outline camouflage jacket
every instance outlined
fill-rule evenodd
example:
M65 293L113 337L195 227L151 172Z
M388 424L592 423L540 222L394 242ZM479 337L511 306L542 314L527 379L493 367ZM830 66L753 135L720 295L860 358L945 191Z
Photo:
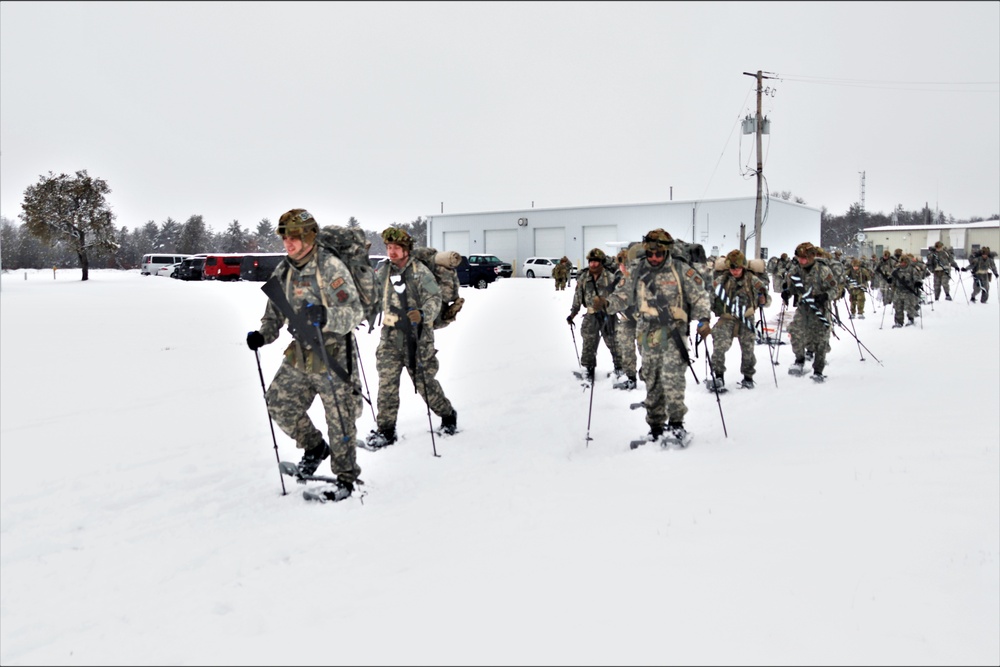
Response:
M869 282L872 278L872 274L869 269L859 264L858 267L851 266L847 271L846 277L849 290L858 289L865 290L868 286Z
M616 284L614 273L602 267L600 275L595 279L589 270L579 275L577 281L570 316L575 317L582 307L588 315L595 313L592 303L595 296L607 298L613 289L612 285L620 284L620 280Z
M271 275L282 282L286 298L297 313L301 313L308 303L325 308L326 322L322 330L327 347L338 345L345 335L350 333L364 320L364 313L353 278L345 264L331 253L318 249L300 270L286 257ZM285 317L269 299L261 323L260 332L266 344L276 341L286 321ZM302 367L318 370L322 368L318 359L310 359L297 340L293 341L285 351L286 357Z
M828 296L826 307L827 312L831 307L831 302L837 298L838 292L838 282L826 260L822 258L816 258L812 264L804 267L796 263L789 271L786 277L785 286L791 293L800 297L797 308L803 308L806 303L801 297L823 294Z
M570 268L569 263L560 261L556 265L552 270L552 277L557 280L568 280L570 273Z
M433 273L420 261L411 256L400 270L390 261L383 262L376 275L376 283L382 287L383 318L382 339L394 331L406 332L411 324L405 312L410 309L421 310L423 322L431 323L436 320L442 309L441 289ZM421 337L434 330L428 325L421 331Z
M888 258L884 257L880 257L877 263L875 270L883 279L888 279L896 265L897 261L894 256L890 255Z
M932 250L928 252L926 264L931 271L938 272L945 271L950 273L951 268L959 269L949 248L943 248L940 250Z
M767 285L755 274L745 268L740 278L735 278L729 271L721 272L716 276L713 282L712 311L722 319L737 319L745 322L748 326L752 327L755 321L754 316L759 305L758 300L761 295L766 298L765 306L770 305L771 299L767 289Z
M969 270L976 274L987 274L991 272L996 275L997 271L997 266L992 256L984 256L980 253L969 259Z
M917 263L911 262L904 265L900 265L893 269L890 279L892 286L915 295L919 295L922 288L921 281L923 277L922 271L920 267Z

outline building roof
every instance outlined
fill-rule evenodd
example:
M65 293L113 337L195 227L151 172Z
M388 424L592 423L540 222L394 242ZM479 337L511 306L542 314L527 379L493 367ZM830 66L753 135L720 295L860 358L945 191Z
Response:
M1000 227L1000 218L990 220L971 223L967 223L936 225L894 225L862 228L864 232L897 231L915 231L937 229L967 229L996 228Z

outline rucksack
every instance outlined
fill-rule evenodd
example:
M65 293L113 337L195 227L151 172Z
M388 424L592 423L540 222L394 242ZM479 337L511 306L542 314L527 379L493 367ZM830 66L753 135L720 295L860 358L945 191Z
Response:
M376 285L375 272L371 265L368 254L371 243L366 238L362 229L358 227L353 228L335 225L320 227L316 237L316 246L333 254L345 264L353 278L366 319L369 324L369 333L373 330L376 317L381 310L381 292Z
M411 256L424 264L434 276L440 288L442 301L441 311L433 324L434 329L444 328L454 321L465 300L459 296L460 286L456 269L461 261L461 255L453 251L440 252L433 248L427 247L415 247L410 252Z

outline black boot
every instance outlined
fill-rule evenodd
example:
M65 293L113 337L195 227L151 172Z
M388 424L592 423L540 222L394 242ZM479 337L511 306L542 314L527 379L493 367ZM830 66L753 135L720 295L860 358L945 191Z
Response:
M331 451L328 445L325 441L321 441L321 444L305 451L298 465L299 474L308 476L314 474L322 461L330 456Z
M457 411L453 409L451 414L442 418L441 427L441 432L448 435L454 435L457 431Z
M395 425L387 427L381 427L377 430L371 431L364 441L362 447L371 451L376 451L391 445L397 441Z

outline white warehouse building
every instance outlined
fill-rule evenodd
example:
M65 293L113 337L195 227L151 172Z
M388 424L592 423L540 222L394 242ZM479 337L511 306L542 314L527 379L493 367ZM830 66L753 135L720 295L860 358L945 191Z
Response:
M740 247L741 225L745 229L747 256L753 258L756 245L753 238L756 197L726 199L552 208L541 208L475 213L438 214L426 216L428 245L440 250L457 252L462 255L491 254L511 263L517 276L522 276L522 263L531 256L568 257L578 267L584 267L586 254L595 246L612 254L625 244L640 240L650 229L663 228L675 238L701 244L709 256L718 256ZM784 252L791 254L799 243L807 241L820 245L820 209L775 198L764 200L761 230L761 258Z

